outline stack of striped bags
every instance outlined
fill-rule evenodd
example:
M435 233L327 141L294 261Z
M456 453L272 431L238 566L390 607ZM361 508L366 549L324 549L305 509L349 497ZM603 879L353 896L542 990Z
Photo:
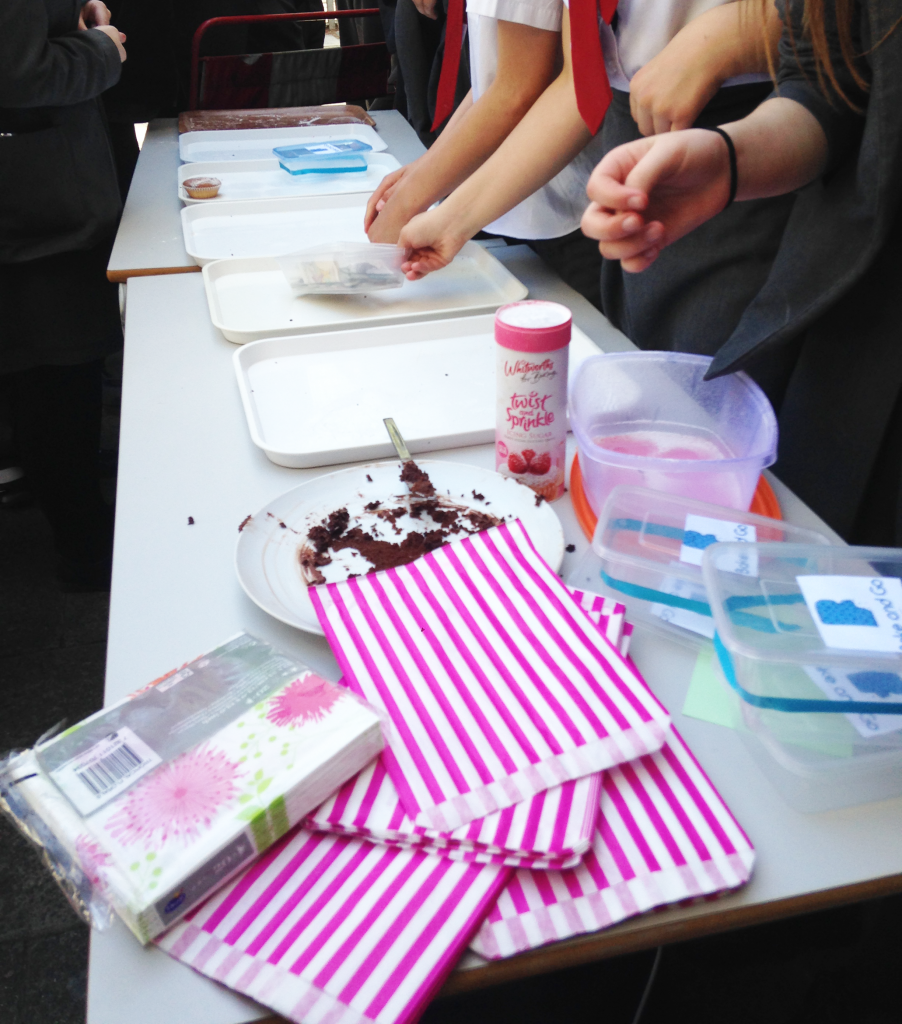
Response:
M420 1015L468 945L484 957L498 958L611 925L653 908L735 889L750 877L753 847L628 659L622 605L591 595L570 592L541 558L518 521L438 549L408 566L312 590L317 613L344 673L344 684L381 711L387 746L382 755L244 873L159 940L160 947L195 969L303 1024L410 1024Z

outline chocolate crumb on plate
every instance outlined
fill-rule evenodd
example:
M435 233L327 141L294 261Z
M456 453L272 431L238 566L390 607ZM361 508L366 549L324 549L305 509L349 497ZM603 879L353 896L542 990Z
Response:
M475 489L471 492L474 499L480 501L484 501L485 497L484 495L475 491Z
M188 520L187 524L190 526L195 524L195 521L193 516L188 516Z
M252 514L250 514L239 524L238 531L239 533L242 532L245 527L253 518Z
M368 482L372 483L372 477L368 474L366 474L366 478Z
M427 473L421 469L412 459L411 460L403 464L400 479L407 484L411 494L426 497L431 497L435 495L435 489Z
M454 536L478 533L497 525L502 521L496 516L454 502L442 495L437 495L427 475L411 461L402 466L401 480L410 486L410 493L366 504L361 513L352 517L347 506L334 511L308 530L305 541L297 551L303 580L309 587L327 582L321 568L333 564L332 579L343 564L335 559L339 552L347 552L351 558L360 557L370 563L369 573L404 565L443 545ZM417 522L419 529L405 530L397 523L406 516ZM398 539L390 540L378 535L383 523L389 526ZM349 573L342 578L351 578L361 573Z
M575 552L576 548L575 544L570 543L572 544L567 544L565 549L567 553L571 553Z

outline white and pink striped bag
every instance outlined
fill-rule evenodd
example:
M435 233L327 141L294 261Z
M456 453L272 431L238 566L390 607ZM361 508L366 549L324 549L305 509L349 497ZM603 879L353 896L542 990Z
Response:
M483 863L499 863L509 866L548 870L576 866L590 847L595 828L601 781L599 773L549 789L528 800L469 823L447 834L415 824L406 814L380 757L306 818L306 828L355 835L380 843L418 845L434 854ZM574 598L613 645L619 645L624 629L624 605L591 593L571 589Z
M559 872L517 871L489 913L471 947L485 958L502 958L551 942L604 928L657 907L740 887L749 879L754 859L754 848L675 729L660 752L605 772L596 836L592 848L578 868Z
M299 1024L403 1024L416 1019L448 975L509 876L509 868L467 864L406 849L377 846L352 838L295 830L185 920L157 940L158 945L176 959Z
M433 854L461 860L537 869L560 869L577 865L590 847L595 828L601 782L600 772L547 790L532 798L463 826L447 834L416 825L405 813L382 759L380 757L306 818L305 826L310 829L356 835L374 842L415 846Z
M313 604L349 686L385 712L390 722L383 759L405 810L416 823L445 833L558 785L660 749L670 722L666 711L649 692L634 669L599 632L536 551L521 524L515 521L435 550L410 565L310 590Z

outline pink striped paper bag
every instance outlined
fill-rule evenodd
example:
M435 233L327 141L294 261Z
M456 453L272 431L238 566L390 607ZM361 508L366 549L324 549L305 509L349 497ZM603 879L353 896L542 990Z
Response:
M380 757L306 818L306 826L310 829L357 835L375 842L420 845L431 853L466 860L542 870L559 869L576 866L590 846L595 830L601 779L598 773L546 790L536 796L461 827L448 834L416 825L406 814ZM625 627L623 605L597 595L567 588L610 642L616 646Z
M376 846L351 838L297 831L290 834L241 875L157 941L168 954L230 988L252 998L298 1024L403 1024L416 1019L450 971L509 876L508 868L465 864L407 849Z
M467 824L447 834L416 825L406 814L380 757L307 817L305 824L309 829L357 835L375 842L417 846L433 854L480 863L492 863L537 869L560 869L578 864L590 846L594 834L602 776L598 773L544 791L527 800Z
M619 648L625 622L625 606L611 598L578 589L567 587L574 599L611 644Z
M562 783L660 749L670 722L666 711L649 692L634 669L599 632L537 552L521 524L515 521L438 549L406 566L309 590L314 606L349 686L385 712L390 722L384 761L406 812L419 824L446 832Z
M605 772L596 837L592 849L578 868L560 872L517 871L487 916L471 947L484 958L502 958L548 943L603 928L663 905L735 888L749 880L754 858L754 848L674 728L662 751Z

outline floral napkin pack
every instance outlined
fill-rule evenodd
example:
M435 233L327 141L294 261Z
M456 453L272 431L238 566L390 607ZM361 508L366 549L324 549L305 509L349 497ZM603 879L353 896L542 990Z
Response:
M143 943L153 939L265 850L380 753L383 743L378 716L356 696L302 667L251 636L243 633L111 708L105 709L59 736L0 765L0 798L20 825L43 845L58 877L64 874L88 906L104 901L118 913Z

